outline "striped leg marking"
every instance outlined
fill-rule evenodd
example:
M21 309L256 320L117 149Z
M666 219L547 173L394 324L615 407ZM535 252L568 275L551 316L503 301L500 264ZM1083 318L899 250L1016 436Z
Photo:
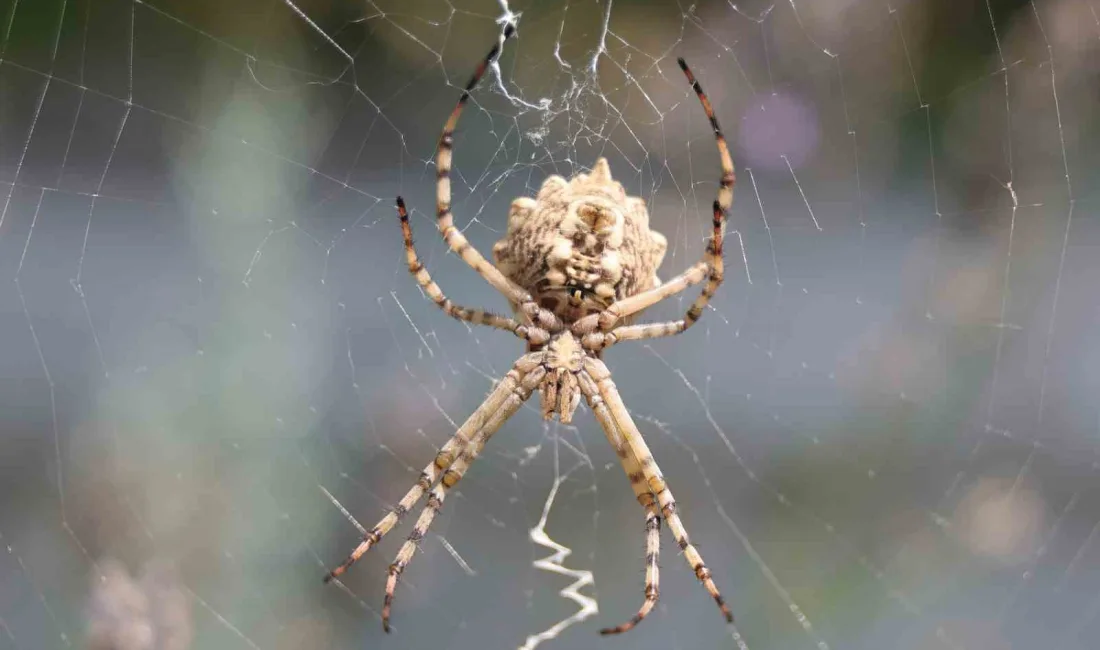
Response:
M525 291L506 277L477 250L454 225L451 210L451 187L450 174L452 166L452 152L454 144L454 133L459 119L472 91L500 51L500 44L496 44L481 62L470 79L445 124L437 149L437 210L438 228L449 248L458 255L487 281L510 300L518 304L532 299ZM512 26L508 26L504 33L506 39L514 32Z
M655 498L649 488L640 465L616 426L606 404L600 395L596 383L585 373L581 373L579 378L582 390L589 406L611 444L614 448L627 475L637 499L646 511L645 527L646 533L645 577L644 600L637 613L628 621L615 627L605 628L599 632L604 635L619 634L630 630L643 620L657 604L659 597L660 514Z
M636 326L623 332L616 330L618 340L642 339L677 334L691 327L698 319L723 280L722 233L728 210L732 204L735 173L729 148L709 100L685 61L681 57L678 62L688 81L697 95L713 130L720 158L721 173L716 200L713 204L713 238L705 249L702 261L662 286L625 298L612 304L604 311L581 319L574 327L575 331L590 332L597 327L604 332L614 329L619 320L641 311L706 279L702 294L691 306L682 320L654 325L650 330L645 326Z
M446 122L437 147L437 222L438 228L449 248L511 302L538 327L558 332L563 326L559 318L550 311L540 308L529 293L509 279L480 253L454 225L451 210L451 174L455 131L459 119L472 91L500 51L500 43L493 47L474 72ZM514 34L514 26L508 25L504 31L504 40Z
M326 583L340 576L386 535L420 500L469 445L473 436L485 427L502 408L526 372L523 368L531 365L533 356L536 360L539 355L524 355L472 415L467 419L454 435L438 452L432 462L423 469L416 483L392 510L383 517L364 537L360 543L342 563L324 577Z
M733 616L713 580L710 572L698 551L691 543L688 533L679 516L676 502L640 432L636 426L611 379L609 369L598 359L590 357L585 360L584 372L595 384L599 395L606 404L613 422L617 430L617 434L638 460L650 491L655 495L662 514L683 554L696 576L711 596L728 622L733 623Z
M414 556L419 543L423 539L443 504L447 494L460 480L493 434L520 408L547 372L539 365L525 374L514 370L509 373L508 393L500 409L477 432L448 469L444 471L438 484L432 489L425 508L417 520L411 533L400 549L394 561L389 567L382 613L383 630L390 632L389 620L398 579Z
M408 268L426 295L445 313L455 319L477 325L484 325L508 331L525 340L537 345L545 344L550 337L547 332L538 328L529 328L513 319L480 309L473 309L457 305L447 298L420 260L415 248L409 218L403 198L399 196L396 200L396 204L403 236Z
M658 323L650 323L617 327L612 330L615 336L614 342L649 339L676 335L685 331L698 321L723 280L724 274L722 225L724 221L718 200L713 203L714 214L713 221L713 237L707 248L706 282L701 294L694 302L681 320Z

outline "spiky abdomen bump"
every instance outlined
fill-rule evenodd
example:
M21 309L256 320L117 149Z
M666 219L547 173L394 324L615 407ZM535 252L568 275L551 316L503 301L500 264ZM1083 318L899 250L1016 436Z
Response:
M606 160L600 158L590 174L579 174L568 181L559 176L547 177L535 199L524 197L514 200L509 214L507 234L493 247L495 261L502 272L564 319L570 320L660 284L656 271L664 257L668 245L662 234L649 230L649 217L643 200L626 194L621 184L613 180Z

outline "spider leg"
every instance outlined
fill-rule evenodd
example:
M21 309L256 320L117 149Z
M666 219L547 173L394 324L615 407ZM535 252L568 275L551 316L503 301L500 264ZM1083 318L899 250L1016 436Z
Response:
M413 241L411 227L403 197L397 196L396 204L401 226L409 272L413 275L424 292L443 312L455 319L477 325L484 325L508 331L523 339L538 345L546 342L548 335L545 331L537 328L530 329L513 319L480 309L473 309L457 305L447 298L420 261Z
M398 578L408 565L442 505L449 490L457 484L489 439L520 407L527 400L546 374L546 370L536 360L533 368L528 367L526 373L517 366L512 370L501 383L508 390L503 404L480 428L454 461L443 473L440 480L431 491L426 505L416 522L413 529L388 570L382 617L384 630L388 633L390 629L389 620ZM525 355L538 359L542 355Z
M708 277L707 262L699 261L680 274L656 287L614 302L602 311L587 315L576 321L572 331L582 334L598 331L606 332L616 330L615 326L621 319L637 313L698 284Z
M657 603L659 596L660 513L653 494L649 489L640 464L619 432L605 402L600 397L596 383L584 372L579 377L582 391L586 397L589 406L614 448L627 475L637 499L646 511L645 527L646 533L646 548L645 599L638 611L629 621L614 627L601 629L600 633L606 635L623 633L633 628L647 616Z
M701 316L705 308L721 283L723 278L724 265L722 255L723 238L722 233L722 210L717 200L713 206L714 213L713 222L714 231L712 241L708 244L707 253L713 258L707 276L708 281L701 294L694 302L682 319L657 323L648 323L615 327L611 332L615 335L602 346L607 347L614 343L631 340L640 340L664 337L679 334L691 327Z
M562 328L561 322L553 313L539 307L528 292L509 279L480 253L454 225L451 210L451 184L450 177L455 128L471 92L500 51L500 43L493 47L474 72L445 124L437 149L437 225L448 247L512 303L518 306L532 321L545 329L558 330ZM510 25L505 28L504 39L510 38L515 28Z
M733 622L733 616L713 580L701 555L691 542L687 531L679 516L676 502L640 432L636 426L611 379L610 372L601 360L587 356L582 374L589 376L582 386L594 381L598 395L606 405L616 432L605 431L610 439L621 440L629 449L640 465L648 487L656 497L662 513L677 543L696 576L714 600L728 622Z
M696 322L723 280L722 245L722 228L733 199L733 188L735 181L735 173L728 146L709 100L685 61L680 57L678 63L699 99L714 132L722 169L717 196L713 204L713 237L705 249L702 261L664 285L634 295L611 304L606 310L581 319L573 329L586 332L594 330L598 322L598 329L605 332L613 329L619 320L637 313L703 280L707 280L701 294L687 311L683 320L663 325L660 330L648 330L646 336L632 336L636 338L649 338L682 332ZM667 334L649 334L654 331L667 331Z
M371 548L378 543L423 496L471 443L472 438L476 436L506 404L521 378L541 359L541 355L535 353L522 356L510 371L485 400L458 429L454 435L438 452L432 462L423 469L416 483L390 512L385 515L363 538L361 542L343 562L324 577L326 583L342 575Z

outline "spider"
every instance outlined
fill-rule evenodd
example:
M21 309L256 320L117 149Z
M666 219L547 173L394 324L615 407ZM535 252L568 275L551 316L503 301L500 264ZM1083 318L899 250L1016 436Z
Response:
M506 234L493 248L496 266L474 248L452 222L450 176L455 127L471 92L515 28L510 26L474 72L446 123L437 147L437 226L448 247L509 300L515 318L460 306L448 299L418 259L403 198L396 198L408 267L425 294L449 316L464 322L505 330L526 341L527 349L479 407L439 451L401 501L371 529L345 561L324 577L326 582L338 577L386 535L430 490L426 506L388 571L382 615L384 630L390 632L390 614L397 582L447 497L492 436L536 390L540 392L542 417L569 423L583 396L616 452L645 514L646 545L644 602L629 622L601 630L602 635L628 632L651 612L658 599L659 533L663 517L693 571L730 624L733 617L682 522L675 499L625 405L602 358L602 352L616 343L669 336L684 332L698 320L723 279L723 225L733 197L734 170L729 150L708 98L683 59L677 61L703 106L716 138L722 172L713 211L713 234L700 261L665 284L655 275L668 245L663 235L651 230L644 200L626 195L623 186L612 179L607 160L600 157L589 174L577 174L568 181L557 175L546 178L535 199L524 197L512 201ZM640 311L704 281L702 292L680 320L661 323L630 324Z

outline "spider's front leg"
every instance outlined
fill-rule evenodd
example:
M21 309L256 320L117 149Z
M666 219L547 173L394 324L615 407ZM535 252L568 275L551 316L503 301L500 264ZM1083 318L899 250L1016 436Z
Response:
M432 461L422 471L416 483L390 512L385 515L363 538L361 542L343 562L325 576L324 581L328 582L340 576L376 544L410 511L471 443L472 439L494 420L494 416L509 408L509 399L524 377L536 366L542 355L529 354L523 356L483 402L459 428L451 439L441 448Z
M398 578L414 556L419 542L423 539L444 501L449 490L458 483L490 438L524 403L546 375L546 369L540 365L542 354L526 354L507 375L508 393L502 405L477 432L446 471L442 475L439 482L431 491L427 504L415 524L413 530L399 551L394 561L389 567L382 615L383 626L386 633L390 631L389 620Z
M711 596L728 622L733 623L733 616L716 585L701 555L691 542L687 530L680 518L676 502L640 432L636 426L611 379L610 372L603 362L593 357L587 357L583 369L581 387L590 405L595 404L599 405L604 415L598 419L612 445L617 449L624 446L640 467L649 490L655 495L662 514L693 572ZM620 459L625 457L620 451Z
M640 464L619 432L605 402L600 396L595 381L585 373L580 373L578 378L582 392L586 397L589 406L619 458L637 499L646 511L645 529L646 533L646 564L644 602L635 615L628 621L615 627L601 629L600 633L606 635L626 632L638 624L652 611L659 599L660 512L653 494L649 488Z

